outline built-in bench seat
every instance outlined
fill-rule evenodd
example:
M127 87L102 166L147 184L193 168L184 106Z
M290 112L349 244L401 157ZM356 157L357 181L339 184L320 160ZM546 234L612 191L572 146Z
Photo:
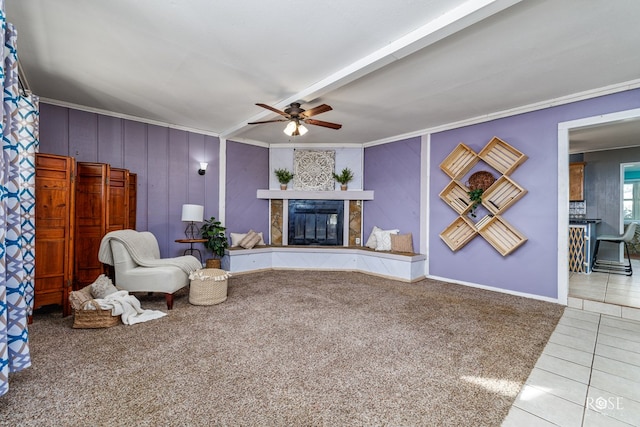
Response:
M222 268L232 273L241 273L261 270L276 269L294 269L355 271L394 279L409 282L417 281L425 277L426 256L423 254L377 251L361 246L342 247L330 246L257 246L251 249L231 248L226 251L226 255L222 260Z

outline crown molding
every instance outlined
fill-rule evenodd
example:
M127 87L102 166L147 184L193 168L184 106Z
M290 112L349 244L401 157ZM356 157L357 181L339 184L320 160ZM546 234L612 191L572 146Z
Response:
M81 111L99 114L111 117L134 121L152 125L190 132L220 138L220 134L200 129L177 125L169 123L147 119L135 116L113 112L96 108L76 104L44 97L40 97L40 102L52 105L69 108Z
M370 147L399 141L410 138L436 133L485 122L553 107L611 94L630 90L640 88L640 79L629 81L564 96L510 109L504 110L454 122L387 138L368 142L363 144L364 147Z

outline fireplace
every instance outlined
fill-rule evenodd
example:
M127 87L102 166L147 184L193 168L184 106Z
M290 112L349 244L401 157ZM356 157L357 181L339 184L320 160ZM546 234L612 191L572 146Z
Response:
M343 246L344 203L344 200L289 200L288 207L288 245L312 245Z

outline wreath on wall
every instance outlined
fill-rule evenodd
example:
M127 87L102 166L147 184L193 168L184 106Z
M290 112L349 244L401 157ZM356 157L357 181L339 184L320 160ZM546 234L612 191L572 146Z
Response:
M466 185L469 190L468 193L472 206L470 212L471 216L475 218L476 217L475 212L476 208L482 203L482 195L496 180L492 173L487 171L478 171L471 175L468 180Z

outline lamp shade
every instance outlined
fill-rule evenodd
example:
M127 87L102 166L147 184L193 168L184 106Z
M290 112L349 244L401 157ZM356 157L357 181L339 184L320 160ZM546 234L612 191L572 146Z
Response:
M203 220L204 206L201 205L185 204L182 207L182 221L202 222Z
M287 125L283 131L286 135L291 136L294 134L297 126L295 122L294 121L290 121Z

